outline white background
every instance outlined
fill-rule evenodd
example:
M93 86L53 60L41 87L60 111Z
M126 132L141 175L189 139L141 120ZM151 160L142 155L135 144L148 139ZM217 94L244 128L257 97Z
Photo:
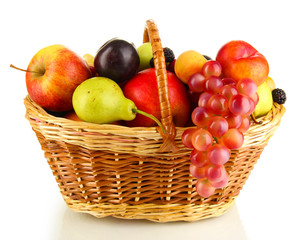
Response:
M301 19L299 1L256 1L162 1L62 1L12 1L2 1L1 8L1 79L0 110L1 132L0 177L1 239L60 239L69 240L86 239L236 239L243 240L272 239L301 239L300 226L300 182L301 157L300 152L300 90L301 48L300 27ZM141 44L145 20L153 18L158 26L163 45L172 48L177 56L183 51L193 49L214 58L219 48L228 41L236 39L244 40L250 43L268 59L270 66L270 76L276 81L276 86L286 91L288 99L285 105L287 110L280 127L270 141L231 210L221 217L190 223L179 222L162 224L138 220L122 220L111 218L98 219L85 214L76 213L67 208L61 196L57 185L37 140L26 119L23 99L26 95L25 73L8 68L11 63L22 68L26 68L33 55L42 48L57 43L65 45L81 55L88 53L94 54L105 41L117 36L133 42L138 46Z

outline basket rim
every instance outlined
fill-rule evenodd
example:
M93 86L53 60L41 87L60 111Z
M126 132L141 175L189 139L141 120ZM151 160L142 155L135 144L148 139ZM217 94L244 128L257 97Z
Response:
M145 132L143 131L155 132L159 134L158 127L129 127L124 125L110 124L99 124L81 121L77 121L69 119L62 117L55 116L48 112L32 100L28 94L24 99L24 104L27 110L25 116L28 120L33 119L36 121L43 121L48 122L52 124L62 125L66 124L67 125L73 126L76 128L83 128L87 131L100 130L107 131L105 130L116 131L125 130L129 131L138 132ZM283 116L287 109L284 106L274 102L273 107L269 113L264 116L260 117L255 120L261 122L261 125L265 125L269 123L277 120ZM193 126L177 127L176 125L176 129L183 131L190 128L197 127ZM251 126L255 125L254 121L251 122L253 123Z
M190 148L185 147L182 141L182 135L185 130L197 126L176 127L176 135L174 140L179 150L172 153L168 151L164 152L158 152L164 141L158 127L129 127L120 125L108 124L98 124L71 120L63 117L56 117L46 112L43 108L38 105L27 95L24 101L26 109L26 118L30 123L33 130L49 140L58 141L75 145L91 150L103 150L112 151L114 148L114 152L121 153L128 151L135 155L144 156L151 156L166 157L170 158L183 156L191 152ZM284 105L274 104L272 110L265 116L258 119L263 124L256 124L252 122L249 130L244 135L244 143L241 149L250 146L255 146L259 144L266 144L280 123L285 110Z

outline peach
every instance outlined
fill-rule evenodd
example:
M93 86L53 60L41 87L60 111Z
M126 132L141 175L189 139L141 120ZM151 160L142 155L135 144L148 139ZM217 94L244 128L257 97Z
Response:
M77 121L83 121L76 115L75 111L70 111L72 112L67 113L64 117L70 120Z
M201 54L196 51L192 50L188 50L179 55L175 63L174 69L175 67L175 73L179 79L183 82L187 84L188 81L191 76L196 73L201 73L202 68L203 66L207 61L207 59Z

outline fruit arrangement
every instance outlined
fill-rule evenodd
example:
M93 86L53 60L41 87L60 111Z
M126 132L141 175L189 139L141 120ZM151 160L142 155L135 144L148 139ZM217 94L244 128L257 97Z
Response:
M195 188L198 194L203 197L208 197L214 194L216 190L227 186L229 178L225 165L231 157L231 150L236 150L242 147L244 143L244 133L248 131L251 124L260 124L259 118L264 117L273 108L273 103L284 104L287 98L284 91L275 87L275 82L269 76L269 64L265 57L246 41L230 41L220 48L214 60L194 50L188 50L175 57L174 51L167 47L163 48L167 73L168 91L173 120L176 127L187 127L182 136L182 143L191 150L190 161L190 175L197 179ZM150 127L159 126L163 134L165 130L160 121L161 117L155 66L151 43L145 43L136 48L134 44L119 38L114 38L103 44L94 56L87 54L81 57L69 49L61 45L48 46L36 53L30 62L26 71L26 84L29 96L37 104L52 114L59 114L71 120L89 122L97 124L109 124L124 125L130 127Z
M162 222L183 220L192 221L220 215L230 209L266 145L278 127L285 110L286 95L269 76L269 66L265 57L249 44L243 41L231 41L220 48L215 59L194 50L188 50L177 55L168 47L162 47L156 23L147 19L143 35L143 43L137 49L134 44L119 38L113 38L101 45L94 55L86 54L82 57L62 45L53 45L40 50L33 57L25 71L28 94L24 100L26 111L26 118L37 136L65 202L73 210L92 214L97 217L112 216L129 219L145 219Z

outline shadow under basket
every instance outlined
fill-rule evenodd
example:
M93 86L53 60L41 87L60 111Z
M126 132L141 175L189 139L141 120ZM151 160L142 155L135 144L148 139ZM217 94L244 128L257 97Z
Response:
M113 124L95 124L71 120L50 115L27 96L24 100L26 108L26 116L40 143L46 158L60 189L62 195L68 207L75 211L88 213L99 218L109 216L128 219L145 219L158 222L181 221L193 221L222 215L230 209L269 140L279 125L286 108L275 103L271 112L263 118L257 120L263 121L260 125L252 122L250 129L244 134L244 144L239 150L231 151L231 159L225 164L229 177L229 183L225 188L216 190L215 194L207 198L200 197L195 190L196 179L190 175L189 170L191 149L185 148L181 140L181 135L186 128L173 127L170 115L170 106L167 105L168 113L161 111L162 122L167 130L167 135L161 135L157 127L136 127L132 128ZM164 55L156 26L153 21L148 20L144 34L144 42L150 41L153 47L154 59L158 83L164 72L165 66ZM171 135L177 151L170 151L166 148L162 149L170 140ZM166 85L161 88L159 83L159 97L160 91L166 91ZM165 101L160 98L161 103Z

